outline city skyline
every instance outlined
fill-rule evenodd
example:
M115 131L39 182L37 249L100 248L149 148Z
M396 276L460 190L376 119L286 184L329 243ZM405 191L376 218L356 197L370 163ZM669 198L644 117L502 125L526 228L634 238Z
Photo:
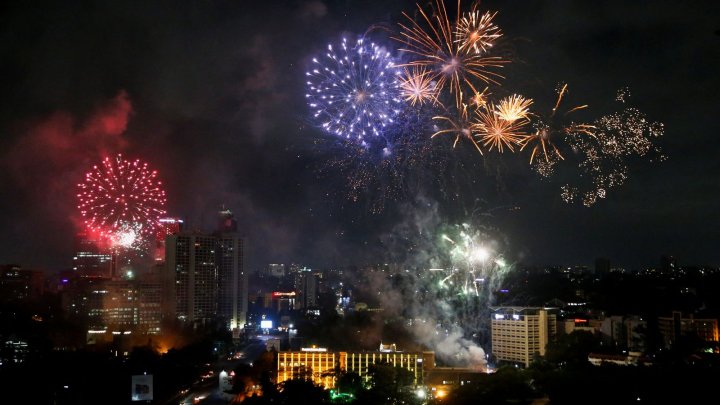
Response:
M0 262L52 269L72 268L73 236L82 229L76 207L77 185L88 168L114 153L148 162L166 186L168 215L185 219L187 229L213 230L217 212L226 207L235 213L239 231L246 239L247 269L261 269L266 263L295 261L315 266L339 266L397 259L397 240L467 222L486 228L510 262L543 265L591 264L596 257L606 257L615 265L633 267L659 265L661 255L673 255L681 265L720 265L720 254L713 248L719 241L714 225L720 222L714 201L719 194L720 168L713 157L720 144L715 134L720 129L714 117L720 42L717 24L706 17L720 10L710 2L679 6L671 1L646 4L532 1L519 8L500 1L482 2L482 9L495 10L511 63L502 71L513 88L534 93L538 107L550 105L557 83L569 83L569 96L603 112L620 88L630 88L633 102L652 120L666 124L662 142L667 162L630 161L628 179L591 207L565 204L558 193L561 182L541 180L524 164L528 155L482 160L461 183L459 196L440 196L425 184L389 199L381 212L373 212L369 195L347 198L343 173L327 166L329 153L316 145L328 138L311 122L304 96L304 75L313 58L331 42L396 29L402 11L413 12L413 1L331 3L288 1L279 3L199 4L191 11L155 5L98 4L95 11L49 4L36 16L34 7L11 5L1 32L9 40L0 53L8 64L1 80L9 95L0 110L0 191L5 197L0 204ZM401 47L387 39L381 45L395 49ZM449 140L436 138L432 146Z

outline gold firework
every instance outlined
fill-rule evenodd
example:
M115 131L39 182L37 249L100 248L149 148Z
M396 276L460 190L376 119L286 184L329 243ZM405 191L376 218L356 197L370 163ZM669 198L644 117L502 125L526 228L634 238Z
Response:
M482 145L490 150L495 148L498 152L503 153L505 147L514 153L515 147L524 139L525 135L522 131L523 126L529 122L525 119L509 120L503 119L494 109L493 105L489 104L487 108L476 110L477 120L473 123L472 128L479 138Z
M469 104L474 107L477 108L485 107L487 105L489 96L492 95L487 87L480 92L476 92L471 98Z
M546 162L550 163L552 155L556 155L559 159L564 160L564 158L559 150L551 140L550 135L551 131L549 126L544 125L540 125L536 130L534 134L527 136L519 142L521 146L520 151L524 150L527 146L534 143L535 145L532 150L530 161L532 165L535 156L539 151L544 155ZM550 155L548 154L548 150L550 151Z
M451 128L448 128L439 130L430 137L433 138L439 135L448 134L455 134L455 139L453 144L453 148L456 147L461 138L465 138L471 142L478 152L482 155L483 153L473 135L473 124L468 119L467 105L461 104L458 117L454 118L447 116L437 116L433 117L433 120L438 120L447 122Z
M459 50L467 53L473 52L476 54L486 53L494 44L494 43L502 34L499 29L492 21L497 12L493 13L488 12L482 13L476 10L467 13L458 21L455 34L456 34L455 42L458 44Z
M407 25L400 23L401 30L400 36L394 38L405 46L400 50L413 55L416 59L404 64L426 68L436 83L437 91L441 91L447 87L449 91L455 98L457 108L460 109L463 103L462 94L474 94L478 92L472 81L478 80L484 83L490 83L499 84L497 80L503 77L493 70L499 68L507 62L498 56L483 56L476 53L468 53L461 49L461 43L456 43L454 39L455 24L450 21L443 0L435 0L436 8L436 13L430 17L419 4L418 11L422 17L423 25L405 13L402 14L410 21ZM455 21L460 21L460 5L458 0L458 14Z
M500 101L495 111L499 118L506 121L514 121L528 118L529 110L529 106L533 104L533 99L527 99L519 95L515 94Z
M402 97L413 106L417 104L423 105L426 102L437 103L437 96L436 86L431 75L425 68L413 67L412 71L406 68L400 79L400 88Z
M562 136L566 136L573 133L580 133L594 137L595 126L587 124L578 124L572 123L565 125L557 124L556 114L567 91L568 84L563 84L557 92L558 96L555 104L551 111L550 116L544 119L541 117L535 125L535 133L525 137L521 142L521 151L525 149L528 145L533 145L530 161L532 165L535 156L541 152L548 164L555 158L565 160L559 149L555 144L553 138L558 135ZM563 116L588 107L588 105L580 105L571 108L564 112Z

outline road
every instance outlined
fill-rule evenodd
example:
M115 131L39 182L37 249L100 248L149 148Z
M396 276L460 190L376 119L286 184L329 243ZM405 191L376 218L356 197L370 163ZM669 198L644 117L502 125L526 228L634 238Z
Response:
M239 351L231 358L224 357L219 359L210 366L211 373L206 373L198 377L198 379L193 385L183 392L179 392L176 396L166 403L168 405L205 405L226 404L230 403L231 397L220 392L218 375L223 371L230 372L239 364L245 364L252 365L255 360L267 349L264 343L253 343L248 345Z

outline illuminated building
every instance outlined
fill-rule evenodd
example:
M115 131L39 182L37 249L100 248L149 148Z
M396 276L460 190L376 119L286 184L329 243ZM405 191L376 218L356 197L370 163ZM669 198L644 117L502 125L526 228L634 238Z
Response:
M679 339L685 336L693 336L708 342L718 342L719 338L718 331L718 323L717 319L695 319L691 313L688 318L682 317L682 313L678 311L673 311L671 317L658 317L658 327L664 341L666 347L669 347L676 343Z
M335 372L336 366L344 368L345 359L346 353L342 352L334 353L322 348L307 348L300 351L283 352L279 352L277 358L277 383L279 384L287 380L296 379L307 379L311 380L316 384L322 386L326 389L331 389L335 387Z
M352 372L356 373L367 383L370 379L370 367L377 363L387 364L393 367L399 367L408 370L413 377L413 385L419 385L423 383L423 353L412 352L349 352L345 354L346 362L344 369L348 372Z
M26 301L40 296L43 292L44 275L42 271L22 269L19 265L5 265L0 267L0 302L17 302Z
M492 338L492 352L498 360L503 361L522 364L526 367L529 366L536 354L544 356L547 343L555 338L557 332L556 315L547 308L515 307L497 307L491 316Z
M272 309L280 313L294 310L296 305L296 299L297 295L295 291L286 292L278 291L273 292L265 294L263 300L263 307L267 309Z
M649 358L642 356L641 352L631 351L629 353L620 355L616 354L607 354L589 353L588 360L593 366L600 366L604 364L612 364L620 366L631 366L644 365L649 366L653 364Z
M644 347L644 339L640 330L647 328L647 323L638 316L611 316L603 319L599 331L612 344L624 348L628 348L631 350L642 350Z
M295 304L295 309L310 308L317 307L318 291L319 284L322 277L322 273L313 273L311 269L307 268L302 268L294 274L294 278L295 290L297 294L297 298Z
M216 250L216 237L197 233L182 233L166 237L166 264L169 270L174 271L175 278L176 315L179 319L192 323L201 323L213 321L217 315L218 301L218 283L215 248Z
M0 343L0 371L5 367L25 362L30 352L27 341L12 338L10 339L3 339Z
M106 329L117 330L130 330L135 328L139 323L139 297L140 293L133 282L128 280L104 280L94 283L94 288L90 288L86 297L88 302L88 314L90 321L89 329L96 330Z
M278 352L277 383L292 379L311 379L314 383L322 386L327 389L335 388L335 373L337 369L358 374L366 382L370 380L370 370L373 364L384 364L394 367L400 367L409 371L413 377L413 385L423 385L426 367L434 367L434 353L430 352L421 353L415 352L332 352L322 348L305 348L299 351Z
M436 367L432 368L428 368L424 383L428 390L429 396L439 399L446 397L450 392L466 384L473 383L486 374L483 370L475 368Z
M246 322L247 306L247 277L244 271L244 240L236 234L237 224L229 210L220 211L219 230L211 235L194 232L182 232L166 237L166 265L169 272L174 275L174 295L176 299L176 317L182 320L193 323L204 323L216 320L223 322L229 329L238 331L243 328Z
M283 264L268 264L267 271L268 275L272 277L284 277L285 273L285 265Z
M230 330L240 329L244 328L248 309L247 284L247 278L244 271L243 239L234 234L218 234L217 245L217 252L218 283L219 287L218 296L218 316L227 322Z
M92 238L88 233L81 233L77 235L77 247L76 252L73 258L73 269L79 277L100 278L110 278L112 271L112 256L110 250L99 248L99 241Z
M154 257L156 261L164 261L165 259L166 240L167 236L179 233L182 229L183 223L183 219L167 217L165 218L160 218L157 232L155 236L156 240L156 244Z

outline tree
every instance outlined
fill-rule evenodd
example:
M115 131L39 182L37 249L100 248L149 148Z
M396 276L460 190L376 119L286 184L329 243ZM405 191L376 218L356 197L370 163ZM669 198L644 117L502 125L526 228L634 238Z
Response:
M279 404L324 404L329 403L329 394L323 387L319 386L308 380L295 379L287 380L280 384Z

